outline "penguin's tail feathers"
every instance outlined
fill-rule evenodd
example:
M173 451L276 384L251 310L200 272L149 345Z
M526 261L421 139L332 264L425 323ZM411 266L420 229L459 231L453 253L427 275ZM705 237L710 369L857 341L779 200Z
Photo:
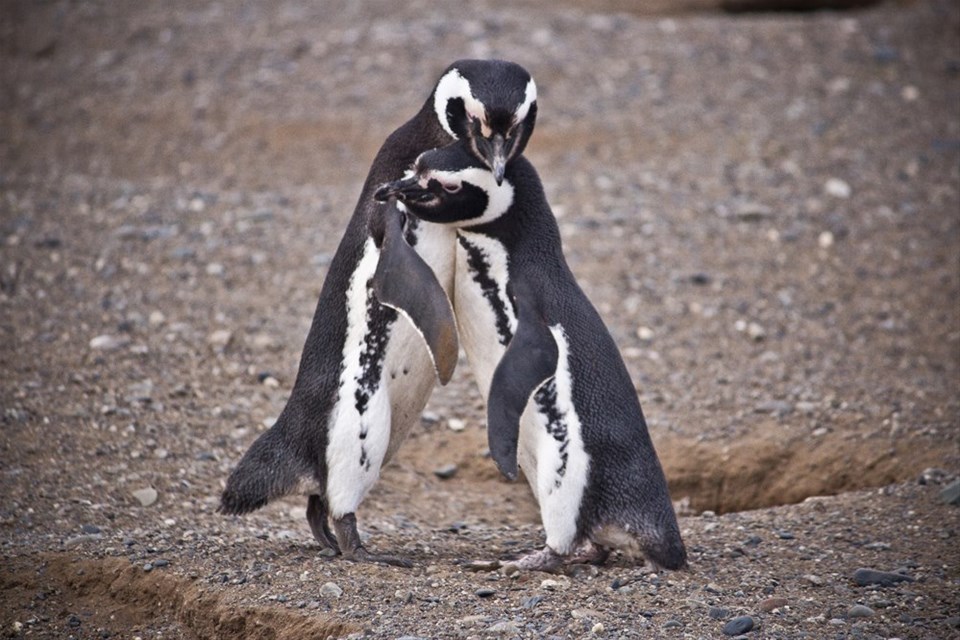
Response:
M225 488L222 494L218 512L231 515L248 513L260 508L275 499L293 493L305 478L308 472L294 450L283 438L284 434L279 421L253 443L229 477Z
M647 559L661 569L675 570L684 569L688 566L686 550L678 531L674 535L670 535L654 540L648 540L643 550Z

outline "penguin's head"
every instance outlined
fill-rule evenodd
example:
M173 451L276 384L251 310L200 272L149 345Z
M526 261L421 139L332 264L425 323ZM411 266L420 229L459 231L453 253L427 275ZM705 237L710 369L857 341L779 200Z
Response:
M499 181L485 163L474 156L469 144L465 141L426 152L418 157L412 169L400 180L382 185L374 195L375 199L384 203L394 197L408 213L429 222L459 226L469 226L490 221L504 214L512 204L514 191L512 184L501 177Z
M528 71L515 63L498 60L461 60L450 65L440 78L432 95L433 109L443 129L455 139L467 142L469 152L487 167L498 184L502 182L507 162L522 153L534 128L537 112L537 87Z

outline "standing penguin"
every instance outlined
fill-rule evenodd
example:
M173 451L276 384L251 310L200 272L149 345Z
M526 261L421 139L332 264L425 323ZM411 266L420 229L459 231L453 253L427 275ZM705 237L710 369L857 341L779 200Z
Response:
M500 181L509 161L523 152L536 120L536 87L530 75L520 66L506 61L461 60L447 68L419 113L388 137L373 162L354 213L328 271L306 341L291 396L274 425L253 443L229 478L218 509L225 514L249 513L276 498L299 492L308 494L307 520L320 547L351 559L409 566L407 561L391 556L370 554L361 544L354 511L378 479L382 465L388 461L418 419L432 391L435 371L443 384L451 378L458 352L456 329L448 298L453 288L455 231L441 226L423 223L392 208L379 207L371 198L376 186L399 175L425 150L462 140L475 159ZM411 322L397 320L399 312Z
M554 570L574 562L603 562L612 548L645 558L662 568L677 569L686 565L686 555L662 469L655 452L631 378L614 342L599 315L576 282L563 256L559 230L533 166L523 158L513 160L501 181L471 156L466 145L456 144L420 155L409 177L383 186L374 196L381 201L396 198L409 213L425 221L456 227L458 238L454 304L462 343L488 405L488 437L492 455L503 475L515 480L519 463L540 505L547 547L516 562L521 569Z

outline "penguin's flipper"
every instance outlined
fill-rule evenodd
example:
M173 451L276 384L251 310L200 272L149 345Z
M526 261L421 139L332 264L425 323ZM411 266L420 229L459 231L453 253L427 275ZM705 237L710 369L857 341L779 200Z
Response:
M517 452L521 417L530 399L536 391L556 373L559 354L555 339L549 328L534 307L534 303L526 296L517 296L518 320L517 330L493 375L487 404L488 422L488 441L492 457L503 475L511 480L516 479L518 471Z
M394 202L379 208L376 215L382 218L370 225L375 241L382 231L382 242L379 260L373 279L373 288L379 302L398 311L408 319L420 334L426 343L441 384L449 382L456 366L459 350L458 335L452 307L446 293L431 268L404 239L402 224L402 214Z

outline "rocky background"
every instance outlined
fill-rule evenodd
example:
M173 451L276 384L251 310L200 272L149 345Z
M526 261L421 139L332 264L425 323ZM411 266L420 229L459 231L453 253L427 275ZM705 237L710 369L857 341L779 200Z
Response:
M38 638L591 637L960 638L958 476L960 457L960 7L952 1L896 2L843 11L729 14L711 2L635 3L612 0L445 3L339 2L3 2L0 18L0 635ZM656 574L621 559L563 576L471 571L476 560L503 558L542 545L538 514L526 485L502 482L486 452L483 406L464 360L450 386L437 390L421 424L358 513L368 546L414 559L414 570L350 564L317 556L299 498L283 501L245 518L225 518L214 512L225 475L285 403L323 278L373 156L386 135L420 108L442 68L461 57L503 57L522 63L538 80L540 117L527 154L539 169L562 230L569 263L621 346L667 474L691 557L690 571Z

